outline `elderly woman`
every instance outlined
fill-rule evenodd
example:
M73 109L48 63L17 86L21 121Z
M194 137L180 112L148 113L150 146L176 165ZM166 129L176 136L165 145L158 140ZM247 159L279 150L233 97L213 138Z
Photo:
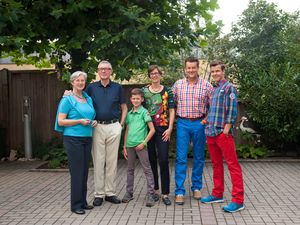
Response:
M69 169L71 177L71 211L77 214L85 214L85 210L89 210L94 207L88 204L86 199L87 195L87 185L89 165L92 143L92 136L93 128L98 124L95 120L95 111L93 105L92 100L83 90L86 84L87 74L78 70L71 75L70 79L73 89L71 95L62 97L58 108L55 129L57 131L63 132L63 138L64 146L66 150L68 158Z
M157 65L150 65L148 69L148 76L151 80L151 84L147 86L142 89L144 93L145 102L145 106L149 112L152 118L154 125L155 129L155 133L151 140L148 143L148 151L149 159L154 177L156 194L158 194L159 190L158 176L157 159L159 163L160 169L161 191L162 196L162 200L165 205L171 205L171 202L168 196L170 191L169 157L169 149L170 139L173 127L175 115L173 96L171 89L165 86L160 84L160 81L162 73Z

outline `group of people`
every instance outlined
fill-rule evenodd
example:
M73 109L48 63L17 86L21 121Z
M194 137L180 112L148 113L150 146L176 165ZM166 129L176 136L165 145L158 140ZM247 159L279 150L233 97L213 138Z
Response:
M161 198L164 205L171 205L170 194L169 149L171 135L176 117L177 122L176 133L175 196L175 204L184 205L188 150L191 142L193 147L193 165L191 178L193 198L204 203L224 202L223 196L224 190L224 180L223 157L227 163L232 182L232 198L229 204L223 207L224 212L235 212L244 209L244 192L242 171L237 158L232 131L232 127L237 115L237 93L235 87L225 79L225 65L220 61L214 61L210 63L211 73L215 86L199 77L199 62L197 58L190 57L185 60L184 78L176 81L172 88L162 85L161 80L162 72L156 64L148 67L148 76L152 83L142 89L134 88L131 92L130 100L133 106L129 113L125 101L122 86L109 78L113 73L111 64L107 61L101 61L98 66L99 81L89 84L85 89L87 74L80 71L73 73L70 78L73 90L65 93L61 100L58 108L55 129L63 133L63 139L68 158L71 181L71 211L77 214L82 214L96 206L101 206L104 200L114 204L127 203L134 198L134 172L136 156L138 157L147 180L146 206L151 207ZM125 126L123 154L128 163L126 192L121 200L116 194L116 177L118 153L122 130ZM213 180L214 186L211 194L205 197L201 197L203 167L204 163L204 146L207 142L213 169ZM94 196L93 205L87 204L87 184L89 163L91 152L93 157L94 173Z

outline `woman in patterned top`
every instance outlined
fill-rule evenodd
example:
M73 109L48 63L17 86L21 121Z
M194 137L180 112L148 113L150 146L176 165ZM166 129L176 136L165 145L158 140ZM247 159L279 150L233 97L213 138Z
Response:
M174 105L173 94L171 89L165 86L160 84L160 81L162 73L157 65L150 65L148 69L148 76L151 80L151 84L147 86L142 89L144 93L145 102L145 106L149 112L152 118L153 123L155 128L155 133L151 140L148 143L148 149L149 159L154 177L155 185L155 189L157 193L159 190L158 175L157 160L158 158L160 169L161 187L162 199L165 205L171 205L171 202L168 196L170 191L169 157L169 148L171 133L172 133L175 115Z

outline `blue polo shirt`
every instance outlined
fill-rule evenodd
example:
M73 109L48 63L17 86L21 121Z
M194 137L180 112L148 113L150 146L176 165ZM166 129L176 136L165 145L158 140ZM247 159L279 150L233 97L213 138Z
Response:
M96 112L96 120L106 121L107 120L119 119L121 115L121 111L120 106L121 104L125 104L125 99L122 86L119 84L115 82L111 81L109 83L106 87L103 86L100 81L98 82L92 83L87 86L86 91L88 95L92 98L94 107Z

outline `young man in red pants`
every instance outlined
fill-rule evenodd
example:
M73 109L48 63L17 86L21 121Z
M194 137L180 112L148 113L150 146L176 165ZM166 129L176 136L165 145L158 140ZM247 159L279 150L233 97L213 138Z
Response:
M237 92L235 87L230 82L225 79L225 65L220 61L214 61L210 63L211 74L215 84L215 85L211 93L209 104L209 110L207 118L206 134L208 147L213 169L213 177L214 187L210 195L201 199L201 203L207 203L224 202L223 196L224 190L224 179L223 156L227 164L232 183L232 199L230 203L222 208L224 211L233 213L244 209L244 192L242 172L240 165L237 158L234 140L232 134L232 127L237 115Z

